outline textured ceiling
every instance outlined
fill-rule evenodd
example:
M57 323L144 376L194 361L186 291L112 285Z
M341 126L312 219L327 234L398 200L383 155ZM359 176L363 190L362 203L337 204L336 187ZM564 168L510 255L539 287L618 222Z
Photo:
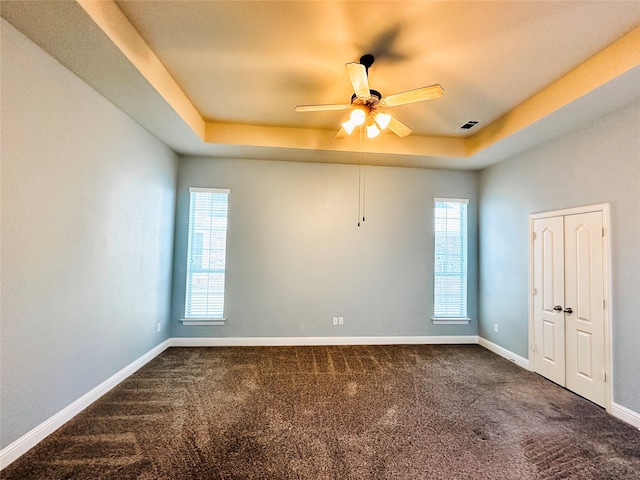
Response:
M350 139L333 141L332 136L345 116L344 112L295 113L292 107L301 103L348 103L352 90L343 64L356 61L367 52L377 57L369 72L370 86L386 95L437 83L445 89L443 98L393 108L394 115L413 130L412 136L399 140L390 133L369 141L370 163L395 165L478 168L525 148L533 141L543 141L588 119L595 113L615 108L640 97L637 60L625 54L625 65L609 77L601 71L610 67L604 62L569 78L562 90L534 102L537 94L547 91L568 74L640 26L640 1L609 1L379 2L337 1L194 1L42 2L2 0L2 16L180 153L343 162L349 163L359 146ZM541 113L532 114L510 129L500 127L523 113L523 102ZM579 96L568 93L573 83L580 83L583 75L595 77ZM458 128L469 119L481 122L468 133ZM622 51L640 47L637 33ZM600 98L604 91L613 96L610 102ZM591 94L594 102L576 101ZM562 116L562 129L552 122ZM604 88L615 79L617 88ZM547 126L534 125L546 119Z

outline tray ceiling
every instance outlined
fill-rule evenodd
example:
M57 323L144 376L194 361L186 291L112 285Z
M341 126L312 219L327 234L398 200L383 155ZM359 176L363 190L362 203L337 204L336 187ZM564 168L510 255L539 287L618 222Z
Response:
M631 1L485 2L232 1L2 1L2 16L179 153L201 155L347 163L362 161L360 143L352 138L333 140L345 112L296 113L293 106L308 103L348 103L352 90L343 65L371 52L377 59L369 72L370 86L386 95L439 82L446 91L441 99L396 107L393 115L414 130L411 136L401 139L386 134L367 142L367 164L478 169L566 131L640 98L640 3ZM469 119L481 122L468 132L459 128Z

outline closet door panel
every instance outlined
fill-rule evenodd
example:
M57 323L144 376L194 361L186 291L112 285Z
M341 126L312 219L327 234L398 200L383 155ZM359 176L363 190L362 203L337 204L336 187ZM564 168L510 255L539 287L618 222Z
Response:
M604 262L603 223L601 211L582 214L566 216L564 222L565 262L565 294L566 376L566 387L584 397L600 405L605 404L605 382L604 281Z

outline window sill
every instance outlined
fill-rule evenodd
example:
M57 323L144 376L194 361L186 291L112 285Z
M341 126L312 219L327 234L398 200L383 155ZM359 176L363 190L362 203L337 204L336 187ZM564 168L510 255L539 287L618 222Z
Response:
M180 320L184 326L221 326L225 325L226 319L202 319L184 318Z
M432 318L432 323L436 325L465 325L470 323L472 319L466 318Z

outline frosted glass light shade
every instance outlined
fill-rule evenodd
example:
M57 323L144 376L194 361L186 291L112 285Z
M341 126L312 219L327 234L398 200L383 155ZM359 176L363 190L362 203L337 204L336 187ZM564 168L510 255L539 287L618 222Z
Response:
M364 111L362 109L356 108L351 112L350 116L350 120L357 126L362 125L365 121L366 116Z
M367 126L367 137L369 138L373 138L378 136L380 132L380 130L374 123L372 124Z
M342 123L342 126L345 131L350 135L353 131L357 125L354 123L352 119L350 119Z
M375 118L375 122L381 130L384 130L389 125L391 118L390 114L384 113L378 113Z

